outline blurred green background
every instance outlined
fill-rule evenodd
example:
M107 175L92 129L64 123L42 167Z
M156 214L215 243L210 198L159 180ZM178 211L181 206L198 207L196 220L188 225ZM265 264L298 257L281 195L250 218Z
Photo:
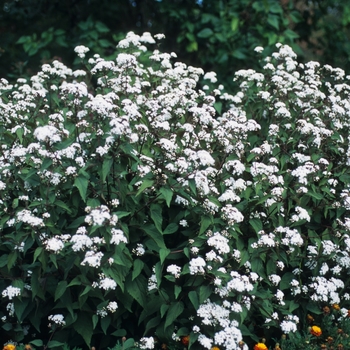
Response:
M95 53L112 58L115 54L115 45L129 30L139 34L145 31L165 34L166 38L161 45L161 51L176 52L179 60L194 66L198 66L207 71L216 70L220 82L230 84L234 72L243 68L259 69L258 62L252 50L257 46L264 46L266 54L270 54L277 42L289 44L298 54L301 61L315 60L345 69L350 73L350 1L319 0L135 0L0 0L0 77L12 80L20 76L29 76L39 70L41 64L57 59L70 66L77 63L73 49L77 45L86 45Z

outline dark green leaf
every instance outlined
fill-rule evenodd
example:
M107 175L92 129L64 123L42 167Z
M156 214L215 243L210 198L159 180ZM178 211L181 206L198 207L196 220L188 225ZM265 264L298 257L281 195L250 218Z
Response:
M176 319L181 315L184 309L184 304L181 302L175 302L171 304L167 313L164 329L173 324Z
M199 32L198 32L197 36L200 38L207 38L213 35L213 33L214 33L212 29L208 28L205 28L203 29Z

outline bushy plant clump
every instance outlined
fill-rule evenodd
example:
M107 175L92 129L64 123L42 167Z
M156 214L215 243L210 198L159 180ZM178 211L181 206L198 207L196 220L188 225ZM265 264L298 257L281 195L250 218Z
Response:
M264 61L263 74L248 69L234 74L240 90L231 96L217 83L215 75L175 61L175 54L148 51L143 44L154 45L156 41L147 33L140 37L130 32L119 44L116 61L108 61L96 55L85 59L89 49L80 45L75 49L85 69L73 71L58 61L46 65L29 81L20 78L13 86L3 79L0 86L0 206L1 250L0 263L1 317L3 330L16 341L33 340L33 333L39 334L32 344L39 346L49 341L50 348L62 346L68 339L71 346L98 344L102 349L121 341L125 349L134 345L134 339L142 349L157 347L207 349L244 349L265 337L268 346L274 346L273 336L285 334L297 335L313 325L307 315L322 315L324 306L339 305L339 313L334 314L333 322L344 322L348 315L350 295L348 273L350 266L350 150L349 146L350 86L342 70L312 62L304 65L297 63L295 54L288 46L278 45L278 51ZM206 86L198 85L202 77Z

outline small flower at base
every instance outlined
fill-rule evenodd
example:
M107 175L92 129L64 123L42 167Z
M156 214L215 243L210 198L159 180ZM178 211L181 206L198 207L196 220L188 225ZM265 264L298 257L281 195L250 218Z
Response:
M220 350L220 348L215 346L210 349L212 350Z
M188 346L190 338L189 336L183 336L182 338L181 336L181 341L183 345Z
M314 321L313 315L312 317L309 313L307 316L307 322L309 323L313 323Z
M324 306L326 307L323 307L323 313L326 315L328 315L330 312L331 311L329 307L328 306Z
M263 343L258 343L254 346L254 350L268 350L267 346Z
M334 310L335 310L339 311L340 309L340 308L339 304L333 304L332 306Z
M320 327L316 326L312 326L310 329L310 333L315 336L317 337L321 335L322 335L322 331Z
M24 350L33 350L33 349L30 344L26 344L24 348Z
M8 342L10 343L6 343L3 348L3 350L16 350L16 345L14 343Z
M328 336L326 340L328 343L331 343L335 340L330 336Z

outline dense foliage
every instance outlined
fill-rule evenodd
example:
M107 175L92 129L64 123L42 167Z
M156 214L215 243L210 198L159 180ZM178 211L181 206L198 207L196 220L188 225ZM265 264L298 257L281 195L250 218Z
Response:
M70 66L74 62L73 48L78 45L84 45L105 57L113 56L115 44L131 30L139 34L145 31L150 31L154 34L160 32L166 35L167 41L161 44L166 52L176 51L182 62L217 72L221 81L231 85L231 77L239 68L257 69L257 62L251 54L252 50L259 45L267 49L267 53L272 53L277 42L290 45L304 62L311 59L349 70L350 46L350 8L348 2L331 0L268 0L264 1L238 0L190 0L120 0L116 1L104 0L5 0L0 11L0 77L12 78L36 73L39 62L44 63L57 59Z
M29 341L38 346L49 343L49 348L60 347L68 340L72 346L84 344L106 347L122 341L124 349L133 346L135 338L141 348L161 347L164 342L170 349L187 347L199 348L245 349L263 336L271 346L277 334L302 334L310 326L320 326L325 306L337 305L336 323L346 322L350 296L348 274L350 263L350 201L349 140L350 86L343 70L314 62L299 64L290 46L278 44L278 50L265 60L262 74L251 69L236 71L235 78L240 90L231 96L217 81L216 74L175 61L177 55L146 50L156 43L150 34L137 35L130 33L118 45L115 61L90 53L88 47L78 46L75 51L82 64L81 69L72 70L58 61L43 65L41 71L29 80L21 78L13 85L2 78L0 88L0 131L1 143L0 170L0 250L0 289L2 293L0 315L6 336L18 341ZM203 88L196 86L201 79ZM258 46L257 55L264 50Z

